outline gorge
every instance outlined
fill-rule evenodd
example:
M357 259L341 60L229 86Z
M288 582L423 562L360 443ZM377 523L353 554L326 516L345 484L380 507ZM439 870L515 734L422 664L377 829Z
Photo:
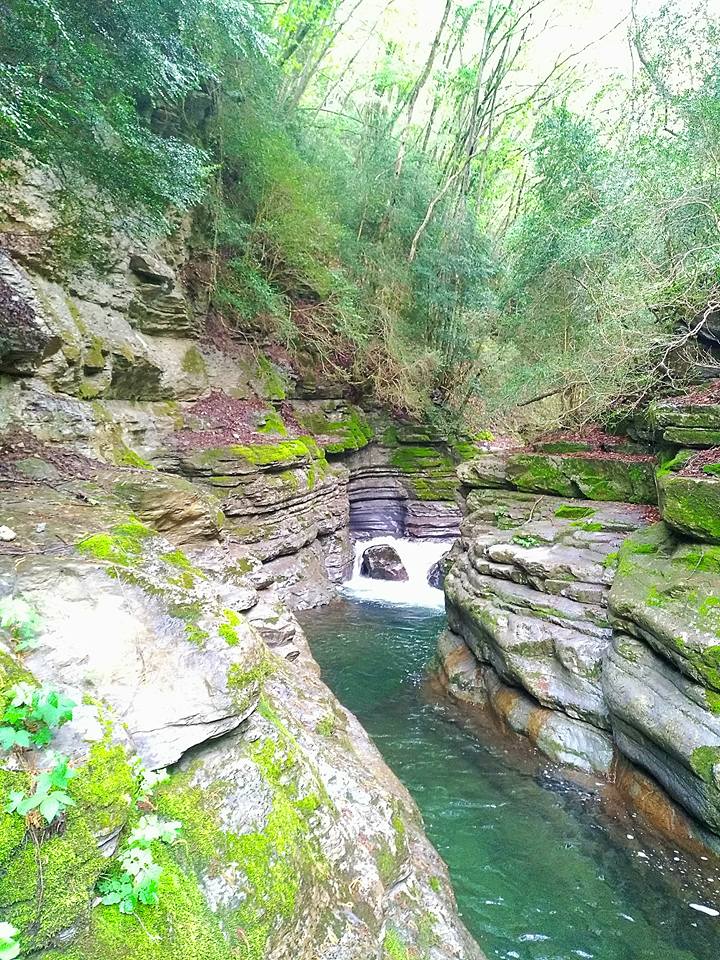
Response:
M0 0L0 960L718 960L720 939L720 282L720 18L712 3L657 0L278 0Z

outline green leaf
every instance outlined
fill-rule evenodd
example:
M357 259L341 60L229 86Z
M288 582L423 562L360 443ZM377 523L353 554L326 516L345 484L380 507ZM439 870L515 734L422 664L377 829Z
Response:
M31 744L31 738L29 733L24 730L16 730L12 727L4 726L0 728L0 746L5 750L12 750L14 747L29 748Z
M9 795L9 800L5 808L5 812L10 813L18 811L21 803L25 800L26 794L22 791L11 791Z
M48 823L51 823L62 809L62 805L56 794L50 794L43 799L38 807L41 814Z
M35 746L42 747L50 743L52 739L52 733L47 727L41 727L39 730L32 734L30 738Z

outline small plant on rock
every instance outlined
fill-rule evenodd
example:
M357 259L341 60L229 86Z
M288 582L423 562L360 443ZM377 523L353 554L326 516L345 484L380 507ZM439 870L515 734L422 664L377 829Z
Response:
M9 639L18 651L23 651L31 648L36 644L40 626L40 619L36 610L21 596L7 596L0 599L0 630L5 638Z
M4 750L39 748L50 743L55 731L72 719L75 703L57 691L51 689L35 687L28 683L22 682L12 687L9 692L11 699L2 716L2 726L0 726L0 745Z
M159 842L174 844L178 838L178 834L182 824L178 821L164 821L153 815L141 817L137 826L132 832L128 840L127 846L119 858L119 870L99 881L99 889L103 905L117 905L121 913L134 913L138 904L153 905L158 902L158 884L163 869L154 862L151 847L152 843Z
M5 811L9 813L16 812L22 816L32 816L35 811L49 824L75 802L66 792L69 782L76 774L69 767L67 758L56 754L54 767L38 776L33 793L28 795L21 791L11 791Z
M0 960L13 960L20 955L20 947L16 940L19 931L11 924L6 922L0 922Z
M165 769L161 769L156 771L148 770L139 757L135 757L132 762L133 773L137 782L137 804L140 809L154 809L151 797L156 786L167 779L169 775Z

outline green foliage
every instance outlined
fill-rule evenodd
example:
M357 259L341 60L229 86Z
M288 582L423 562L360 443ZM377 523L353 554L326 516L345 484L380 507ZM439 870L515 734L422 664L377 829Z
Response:
M45 746L50 742L55 731L72 719L75 703L53 689L35 687L25 682L20 682L9 690L10 701L4 711L0 728L0 746L7 751L15 748L26 749Z
M488 350L497 361L485 381L490 404L496 409L552 391L554 400L545 413L546 420L585 421L613 416L620 402L632 410L650 395L678 388L703 350L695 338L682 335L687 327L702 326L703 311L712 300L720 263L716 232L720 198L713 151L720 129L720 70L711 52L719 34L717 20L702 3L693 8L667 4L652 18L639 23L636 33L644 64L627 96L614 89L599 97L584 117L574 114L563 102L554 102L537 119L528 145L527 182L514 222L499 239L505 266L499 290L499 310L489 331Z
M139 904L150 906L158 903L158 885L163 869L155 862L151 848L153 843L163 843L171 845L175 843L182 825L179 821L164 821L153 815L142 816L137 826L131 833L124 850L120 856L117 869L99 881L98 888L102 896L102 903L107 906L117 906L120 912L127 914L135 912Z
M595 514L595 509L588 507L584 507L568 504L564 504L554 511L557 518L580 520L587 519Z
M20 947L16 939L19 933L17 929L12 924L5 922L0 922L0 960L13 960L20 955Z
M76 803L67 793L68 782L77 774L68 767L68 758L57 755L52 769L39 775L32 793L28 796L24 791L14 790L10 792L9 801L4 810L8 813L17 813L24 818L36 810L49 825L70 806Z
M0 631L15 647L19 652L28 649L35 645L40 626L40 619L38 613L27 600L20 596L9 595L0 599Z
M0 48L0 158L12 158L27 150L37 162L50 164L72 185L77 174L131 213L144 213L152 219L163 219L169 206L185 207L201 199L209 159L204 149L188 141L182 118L184 110L215 80L215 69L230 50L240 57L264 44L252 6L227 0L181 0L170 5L162 0L137 0L130 15L121 0L100 4L90 0L17 0L3 14L3 39Z

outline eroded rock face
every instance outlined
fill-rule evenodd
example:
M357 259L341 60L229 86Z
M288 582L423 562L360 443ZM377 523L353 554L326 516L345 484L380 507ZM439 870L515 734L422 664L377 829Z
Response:
M646 524L644 508L629 504L581 500L512 490L498 486L508 470L501 464L517 460L513 451L493 452L459 468L465 482L461 495L467 511L451 569L445 581L452 656L440 646L446 679L454 693L473 690L472 701L489 703L517 732L522 732L553 759L586 770L609 773L612 759L611 723L601 681L603 664L613 638L607 602L613 575L613 556L627 535ZM458 657L457 643L463 642L482 670L470 684L457 677L452 661Z
M448 572L451 569L454 558L451 551L447 551L437 562L433 564L428 573L427 578L428 584L437 589L442 589Z
M45 359L60 348L61 340L49 327L29 281L20 269L4 253L0 252L0 372L5 373L26 375L34 372Z
M611 775L616 753L648 774L701 825L697 831L714 846L720 833L720 618L720 548L711 545L708 524L714 521L714 477L679 476L673 469L682 456L660 471L661 506L666 524L640 506L573 499L506 489L518 481L518 470L538 472L531 455L496 451L461 467L461 497L467 512L453 566L445 581L449 629L438 644L445 685L459 701L491 707L515 732L522 733L551 758L589 772ZM549 490L557 490L557 474L552 474ZM623 461L612 457L613 471Z
M361 566L361 575L372 579L394 581L408 581L408 576L401 559L396 550L391 545L381 544L368 547L363 554Z
M349 457L347 462L351 472L348 490L350 503L350 526L357 537L370 537L389 534L422 539L447 539L455 537L459 531L460 512L455 503L457 482L452 451L444 444L418 446L413 434L403 434L401 439L394 431L386 430L379 441Z
M140 504L167 529L162 533L129 514L114 470L97 479L63 478L59 486L22 484L5 492L3 519L13 524L16 540L0 545L0 596L23 597L36 616L36 643L20 660L10 635L3 633L3 689L18 678L59 688L79 704L54 745L68 755L77 773L68 790L76 802L64 817L63 829L42 839L44 898L32 908L36 923L26 931L21 920L35 899L39 866L18 814L0 813L0 907L5 917L23 930L28 950L52 949L53 957L166 960L168 944L181 945L182 955L231 960L250 943L256 956L274 960L361 960L381 954L386 940L424 957L431 925L433 960L482 960L482 955L457 918L446 869L426 839L416 807L361 728L321 682L298 623L277 594L265 564L248 554L238 557L217 528L208 527L198 502L179 499L172 523L157 507L155 480ZM95 886L131 820L138 789L129 761L137 754L150 769L179 762L152 800L160 817L182 821L181 842L162 851L161 902L143 910L143 926L110 907L94 906ZM27 776L11 760L4 763L3 788L23 787ZM19 885L17 869L25 870L27 882ZM17 550L25 552L27 562L17 565Z
M0 629L0 696L6 704L17 682L52 685L76 701L73 716L52 741L76 774L67 787L74 803L50 829L28 833L23 817L5 810L10 790L28 793L35 783L16 754L5 754L0 771L0 914L21 930L23 953L61 960L197 960L365 960L395 950L427 960L483 960L458 918L444 865L424 836L418 811L359 726L325 688L289 602L297 608L328 601L350 562L348 470L336 459L369 446L372 430L363 413L341 398L311 392L292 406L293 377L285 367L217 329L205 329L183 293L184 224L172 240L157 239L140 251L118 234L106 269L79 269L71 279L51 262L55 210L47 195L59 187L46 177L23 171L22 204L7 190L0 198L0 216L14 228L4 244L17 262L0 264L0 305L6 325L0 335L1 524L13 530L13 539L0 541L0 601L19 599L32 614L32 647L21 653L11 624ZM180 842L154 851L162 870L158 905L138 907L139 918L98 903L97 888L141 813L149 810L183 823ZM136 760L151 768L171 765L170 778L148 799L137 779ZM43 751L32 757L37 774L53 769L53 754Z
M720 680L716 614L720 589L720 567L715 556L717 548L683 542L662 523L628 539L620 551L617 577L609 600L617 628L613 648L607 663L603 682L618 744L623 753L654 776L676 800L716 833L720 833L720 796L717 764L720 760Z

